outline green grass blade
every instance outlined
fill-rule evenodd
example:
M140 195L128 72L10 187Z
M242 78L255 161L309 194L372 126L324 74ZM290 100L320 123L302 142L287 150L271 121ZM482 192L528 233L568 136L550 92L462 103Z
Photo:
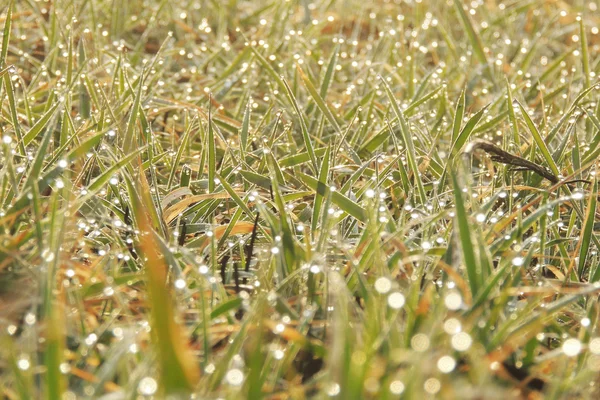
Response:
M10 74L5 74L3 78L5 90L8 97L9 107L10 112L13 126L15 133L17 137L18 145L20 155L25 155L25 147L23 141L20 122L18 117L17 104L15 98L14 86L13 86Z
M141 154L145 150L145 146L141 148L136 150L130 154L124 157L120 160L112 165L107 169L90 184L88 188L88 196L89 196L95 193L108 183L109 180L122 168L128 164Z
M427 200L426 194L423 185L417 163L415 149L413 142L412 135L408 124L387 82L380 76L379 78L385 90L392 108L400 124L402 139L404 145L406 146L407 152L408 163L418 190L419 198L421 204L424 204Z
M167 189L170 190L173 184L174 178L179 166L183 152L188 149L188 143L189 137L193 127L196 121L195 119L189 122L189 126L188 126L180 140L180 143L178 147L178 150L172 164L171 169L167 183Z
M341 132L341 129L332 112L310 80L308 76L303 72L299 65L297 70L304 84L308 90L311 96L319 108L330 124L334 127L337 132Z
M473 131L484 114L488 106L486 106L473 115L465 125L452 145L451 156L456 155L462 149L465 144L470 138Z
M14 0L10 0L7 7L5 24L4 24L2 45L0 51L0 68L4 68L6 66L6 62L7 58L11 32L12 20L13 12L12 14L13 4Z
M470 42L471 46L476 57L479 63L484 65L489 78L493 81L486 54L485 53L481 38L475 29L472 22L470 17L465 13L463 2L460 0L453 0L455 8L459 15L462 24L466 32Z
M320 97L326 98L327 94L335 73L335 68L337 64L337 61L339 49L339 45L336 45L332 50L331 55L328 61L326 71L323 77L323 80L320 89Z
M463 120L465 108L465 93L463 89L456 104L452 128L452 136L451 141L454 142L456 141L459 135Z
M327 187L330 165L331 146L329 146L325 154L321 163L321 169L319 175L318 181L320 186L326 185ZM318 191L316 191L314 204L313 207L313 213L311 221L311 231L316 232L322 205L323 205L324 196Z
M579 239L578 272L579 277L581 278L584 272L586 263L591 245L594 225L596 218L596 214L598 190L598 180L595 178L592 190L590 193L587 208L585 221L581 231L581 235ZM590 280L591 282L595 282L594 280Z
M467 272L468 282L473 298L476 297L479 291L481 276L480 266L475 255L475 245L473 241L471 230L471 223L465 207L465 201L456 174L451 173L452 179L456 211L456 222L458 230L458 234L462 252L462 256Z
M342 194L337 191L331 192L329 187L320 183L319 181L312 177L302 173L298 173L298 178L308 187L316 192L319 192L321 196L326 197L329 191L333 203L337 205L343 211L362 222L366 222L367 214L365 210L359 205Z
M227 180L217 174L216 176L220 183L227 192L238 206L250 217L252 217L253 213L239 195L227 181Z
M510 124L511 129L513 136L514 143L518 146L520 145L520 140L518 126L518 122L514 110L514 106L512 92L510 86L509 80L506 80L507 103L507 107Z
M208 188L210 193L214 192L215 188L215 179L217 175L216 170L216 144L215 140L213 120L212 115L212 105L209 105L208 124L207 144L208 152ZM209 102L211 101L209 97Z
M138 84L137 91L135 91L134 101L131 108L124 139L123 140L123 149L126 154L131 152L135 144L136 140L135 131L139 115L139 112L141 112L141 106L142 88L143 86L141 76L143 76L143 70L142 74L138 80L137 79ZM130 84L129 88L133 91L133 89Z
M38 135L46 126L51 118L59 107L61 105L58 103L56 103L38 120L24 136L23 139L24 146L28 146Z
M541 136L537 128L533 122L529 115L523 106L517 101L519 107L522 115L525 120L528 127L535 141L551 171L557 176L561 174L554 160L551 155L549 150L545 142Z
M248 139L250 122L250 99L246 106L242 123L242 127L240 131L240 151L242 159L244 159L248 143Z
M586 33L585 26L582 16L576 16L579 23L579 33L581 48L581 55L582 67L584 76L585 88L589 88L591 85L591 80L589 60L589 50L587 37Z
M288 83L283 79L282 80L283 84L285 88L289 100L293 107L300 122L300 126L303 139L304 143L310 158L312 166L314 171L318 171L318 165L315 153L305 120L303 114L300 109L293 93Z

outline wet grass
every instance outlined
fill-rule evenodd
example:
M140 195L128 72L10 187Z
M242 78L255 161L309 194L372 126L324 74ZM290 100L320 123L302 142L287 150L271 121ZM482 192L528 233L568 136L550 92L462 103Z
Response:
M368 398L598 398L600 365L600 273L597 159L600 154L600 41L597 1L354 1L44 1L22 0L0 6L0 137L0 391L6 399L143 398Z

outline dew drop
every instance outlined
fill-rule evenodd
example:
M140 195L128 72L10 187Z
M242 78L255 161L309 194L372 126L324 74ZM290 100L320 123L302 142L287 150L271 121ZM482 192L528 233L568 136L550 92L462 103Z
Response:
M515 266L519 267L523 265L524 261L523 257L516 257L512 259L512 265Z
M411 338L411 346L414 350L418 352L422 352L426 351L429 347L430 345L430 341L426 334L420 333L415 335Z
M403 393L405 389L405 386L402 381L397 380L393 380L390 384L389 388L391 393L395 395L399 395Z
M381 277L376 280L374 285L377 292L384 294L388 293L391 290L392 286L391 280L385 277Z
M444 299L444 303L446 307L450 310L457 310L461 307L462 303L462 299L461 295L457 292L455 291L451 291L453 292L448 293Z
M388 304L391 308L395 309L399 309L403 307L405 303L405 298L402 294L398 292L394 292L388 296Z
M175 287L178 289L184 289L186 287L186 283L185 280L181 279L177 279L175 282Z
M438 360L437 365L438 369L443 373L448 373L452 371L453 371L456 366L456 361L450 356L445 355L447 356L443 356Z
M147 396L151 396L155 394L158 388L158 384L157 384L156 380L150 377L145 377L140 380L140 381L138 385L138 392L142 395Z
M425 381L424 386L425 391L430 394L434 395L434 394L438 393L441 388L441 384L439 380L435 378L430 378Z
M239 369L235 368L228 371L225 377L226 380L230 385L237 386L241 385L244 379L244 377L243 372Z
M472 344L472 339L471 337L468 333L464 332L459 332L453 336L451 340L452 346L455 350L460 351L464 351L468 349L469 349Z
M588 346L591 353L598 355L600 355L600 337L596 337L596 338L591 339Z
M341 389L339 384L337 383L331 383L329 386L328 390L327 388L327 394L330 396L337 396L340 392Z
M582 344L579 340L574 338L566 339L562 346L562 349L565 355L569 356L567 357L572 357L577 355L581 352L582 348Z
M28 370L30 367L30 362L27 356L21 356L17 362L17 364L18 368L22 370Z
M35 314L31 313L27 313L25 317L25 320L26 324L31 325L35 324L36 322L36 318Z

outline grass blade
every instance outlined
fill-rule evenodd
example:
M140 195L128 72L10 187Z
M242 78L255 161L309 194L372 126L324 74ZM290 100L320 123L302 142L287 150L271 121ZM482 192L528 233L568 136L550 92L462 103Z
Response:
M455 110L452 128L452 136L451 140L453 144L457 139L459 135L462 122L464 116L465 106L465 94L464 90L462 90L459 98L456 104L456 108Z
M546 162L552 171L558 177L560 173L556 164L550 153L550 152L545 142L541 136L537 128L531 119L529 115L523 106L517 101L519 107L522 115L525 120L528 127L532 135Z
M453 193L454 193L456 212L456 220L463 259L466 268L469 285L472 297L475 299L479 291L481 276L480 266L475 255L475 246L472 239L471 226L465 207L465 201L463 197L461 187L458 182L457 176L452 172Z
M139 254L144 255L146 276L151 307L153 339L159 354L160 378L161 389L165 396L178 395L190 392L200 376L200 371L188 348L188 341L182 328L175 320L175 315L171 293L166 285L168 268L163 257L159 252L160 245L156 241L151 224L147 217L145 209L150 205L144 205L139 198L133 197L132 202L133 212L140 231L138 247Z
M362 222L366 222L367 215L365 210L359 205L342 194L337 191L331 192L329 187L320 183L318 180L308 175L302 173L298 173L298 178L308 187L316 192L319 192L321 196L325 197L330 193L332 202L345 212Z
M290 102L292 105L300 122L301 131L305 146L309 155L314 171L318 171L318 165L315 153L305 120L304 116L299 107L292 91L287 82L283 79L281 79L285 88L287 94Z
M212 97L209 96L209 102L208 127L207 143L208 151L208 188L210 193L214 192L215 188L216 168L216 144L215 140L212 113Z
M585 221L583 225L579 242L578 269L578 274L581 278L585 270L585 266L591 246L594 225L596 216L598 189L598 179L594 180L593 188L589 196L588 204ZM596 276L591 277L590 282L595 282ZM596 267L595 273L598 269Z
M387 82L380 76L379 78L385 90L393 110L400 124L400 130L402 137L403 144L406 146L407 152L408 163L418 190L420 202L423 205L426 201L426 194L423 185L418 167L415 150L409 126Z
M330 166L330 162L331 146L329 146L324 156L321 164L321 168L318 181L319 186L327 186L328 177L330 172L329 170ZM311 221L311 231L316 232L322 205L323 205L324 196L317 190L315 195L315 199L313 209L313 213Z
M10 0L7 7L6 18L3 31L3 36L2 45L0 51L0 68L4 68L6 66L6 62L7 58L11 32L12 21L12 17L13 1L15 0Z

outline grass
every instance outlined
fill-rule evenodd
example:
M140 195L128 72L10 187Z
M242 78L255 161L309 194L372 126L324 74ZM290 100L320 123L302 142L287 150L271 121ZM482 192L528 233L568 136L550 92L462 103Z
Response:
M600 273L597 159L600 152L600 19L595 1L358 1L354 0L306 1L21 1L0 5L0 342L0 391L5 399L257 398L276 399L329 398L597 398L600 394Z

